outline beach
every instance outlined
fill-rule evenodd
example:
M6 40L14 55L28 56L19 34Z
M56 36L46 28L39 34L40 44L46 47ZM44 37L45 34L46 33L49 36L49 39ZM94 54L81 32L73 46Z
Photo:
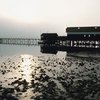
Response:
M60 100L58 99L65 100L100 100L100 60L99 58L85 57L74 57L72 56L60 57L56 55L51 55L53 54L49 55L42 55L38 56L30 55L4 56L0 56L0 97L1 99L0 100Z

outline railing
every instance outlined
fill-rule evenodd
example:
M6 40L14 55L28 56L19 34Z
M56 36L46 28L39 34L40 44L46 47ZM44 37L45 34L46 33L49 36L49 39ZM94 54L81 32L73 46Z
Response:
M40 39L32 38L0 38L0 44L8 44L21 45L39 45L39 43Z

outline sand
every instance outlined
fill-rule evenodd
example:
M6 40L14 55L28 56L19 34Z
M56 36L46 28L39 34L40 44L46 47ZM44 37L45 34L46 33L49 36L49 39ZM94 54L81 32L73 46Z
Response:
M36 56L30 55L20 55L18 56L0 56L0 100L100 100L100 58L84 57L78 57L66 56L65 58L61 58L55 55Z

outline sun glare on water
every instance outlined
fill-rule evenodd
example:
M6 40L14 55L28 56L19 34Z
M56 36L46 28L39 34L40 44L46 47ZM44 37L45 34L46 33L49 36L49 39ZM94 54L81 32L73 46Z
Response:
M27 80L29 83L31 79L31 75L34 70L35 67L32 66L35 66L33 59L34 59L33 56L29 55L21 55L21 61L22 59L21 63L22 61L21 66L21 68L23 76L23 78Z

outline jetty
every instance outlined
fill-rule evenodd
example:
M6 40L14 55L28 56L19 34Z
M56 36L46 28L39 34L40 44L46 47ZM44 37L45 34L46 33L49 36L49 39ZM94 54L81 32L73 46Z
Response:
M74 52L79 51L77 52L84 51L92 51L97 52L95 51L100 51L100 26L93 26L91 27L67 27L66 30L66 34L67 32L66 36L58 36L58 34L56 33L43 33L42 32L41 37L40 39L34 38L0 38L0 44L4 44L19 45L28 45L33 46L31 45L40 46L41 48L41 52L44 53L57 53L57 51L61 51Z
M71 52L80 51L100 51L100 26L96 26L92 27L67 27L66 30L66 34L67 32L66 36L58 36L58 34L56 33L42 33L41 36L42 45L41 46L41 52L52 52L56 53L58 51L67 51ZM52 50L54 51L51 51Z
M34 38L0 38L0 44L6 44L19 45L35 45L35 46L39 45L39 43L40 39Z

